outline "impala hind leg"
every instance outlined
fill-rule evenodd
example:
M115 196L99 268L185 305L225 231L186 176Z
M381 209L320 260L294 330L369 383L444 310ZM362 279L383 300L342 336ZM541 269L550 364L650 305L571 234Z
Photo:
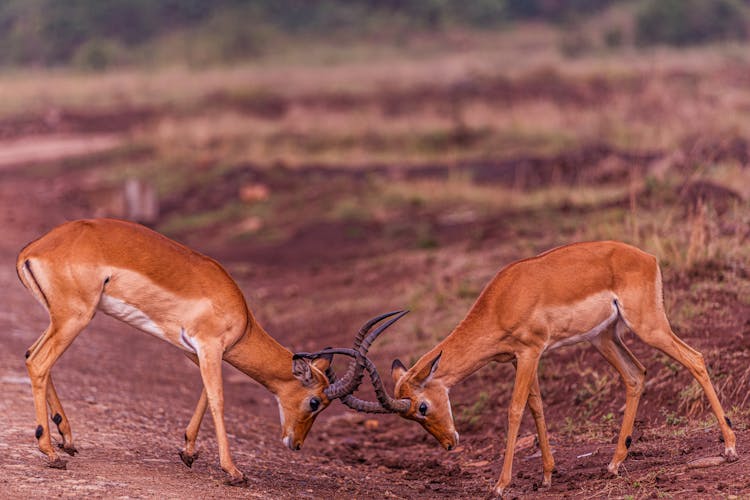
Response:
M72 432L69 421L65 413L54 386L51 374L49 375L47 400L52 417L52 421L56 424L59 433L63 440L58 446L69 455L74 456L78 451L73 443Z
M674 334L668 324L663 325L659 328L651 330L650 334L641 336L644 341L668 355L687 368L702 388L718 421L725 444L724 457L731 462L738 459L736 451L736 438L731 426L731 421L726 415L712 385L702 354L686 344Z
M229 444L224 421L224 405L222 375L222 349L219 345L203 343L200 347L198 356L201 375L207 397L208 404L213 417L218 444L221 468L231 476L227 484L234 486L240 486L246 484L247 480L245 476L235 465L229 450Z
M618 372L626 387L625 409L620 432L614 455L608 467L610 473L617 475L620 464L626 459L632 440L632 431L640 398L643 391L646 371L644 367L624 344L621 339L620 333L628 329L623 321L619 320L614 327L609 328L589 341L597 350Z
M73 457L78 451L73 444L72 433L69 421L64 411L56 391L50 373L48 388L47 401L49 405L50 412L53 421L56 425L59 433L63 439L62 444L57 445L64 451ZM44 337L42 334L26 352L27 360L31 353L38 345Z
M49 466L55 468L66 468L66 462L60 458L52 445L49 428L49 415L47 409L47 400L49 392L50 376L50 371L53 365L89 321L70 319L62 324L58 324L53 320L48 328L29 353L26 363L31 382L37 425L35 433L39 448L49 458Z
M508 412L508 425L506 449L502 471L499 479L495 486L494 491L496 495L502 496L504 490L511 482L512 466L517 436L524 408L527 403L531 387L535 378L539 357L535 356L525 356L517 358L517 371L511 401Z

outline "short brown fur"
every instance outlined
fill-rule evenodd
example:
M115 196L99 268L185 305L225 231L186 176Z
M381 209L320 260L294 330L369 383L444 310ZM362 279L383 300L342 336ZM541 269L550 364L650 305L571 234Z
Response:
M186 464L194 458L197 432L206 409L210 408L216 428L221 466L230 475L229 484L243 484L246 478L232 461L224 420L224 404L221 365L224 359L262 384L278 397L284 423L284 443L295 450L300 447L316 417L330 402L322 391L329 385L324 373L329 364L327 359L294 361L306 376L307 386L293 375L292 353L269 336L253 317L238 286L217 262L138 224L112 219L74 221L61 225L25 247L17 258L17 272L22 282L48 309L51 324L30 348L26 362L32 385L37 422L42 430L38 440L40 450L48 456L51 467L65 467L50 441L47 404L56 419L63 438L62 449L72 455L76 452L68 419L58 398L50 373L52 366L90 321L105 297L143 314L153 325L145 329L158 330L162 339L180 348L199 366L204 386L201 397L186 432L186 442L181 454ZM306 403L313 397L321 399L319 410L312 412ZM180 336L188 334L190 344L181 343ZM142 318L140 324L120 318L143 330Z
M702 386L720 426L725 445L724 455L729 460L736 460L735 439L709 378L702 355L680 340L671 329L663 307L661 275L656 258L636 248L619 242L605 241L573 244L551 250L534 257L513 263L503 268L485 288L466 316L450 335L423 356L408 371L394 364L395 397L411 400L410 410L401 416L417 421L445 447L450 448L458 443L448 397L449 388L491 361L512 361L516 368L516 378L509 409L507 442L503 469L493 492L500 496L510 483L516 439L523 409L528 404L537 428L543 464L543 485L549 486L554 463L547 436L537 375L538 362L544 350L581 340L588 340L620 374L626 387L626 407L616 449L608 468L611 473L617 474L619 466L626 457L638 403L644 386L645 369L621 341L621 334L629 328L643 341L667 354L685 366ZM434 375L425 379L429 367L439 353L443 353ZM419 415L418 408L425 400L430 405L426 416Z

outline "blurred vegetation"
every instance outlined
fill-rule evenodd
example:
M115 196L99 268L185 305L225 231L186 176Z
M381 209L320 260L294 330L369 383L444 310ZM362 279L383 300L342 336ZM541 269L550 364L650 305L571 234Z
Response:
M661 0L644 2L637 15L637 42L643 45L659 43L681 46L721 40L746 39L748 32L748 23L747 6L738 0Z
M317 38L337 43L344 39L362 39L380 43L397 43L406 36L449 29L501 29L517 21L532 20L553 23L573 33L580 22L610 7L623 5L622 14L636 19L636 42L642 45L661 44L685 45L720 40L747 38L748 0L510 0L381 0L183 0L4 0L0 5L0 66L45 66L72 65L84 69L101 70L113 66L170 62L197 64L224 63L256 57L268 52L280 50L286 41L302 41ZM612 47L622 45L622 34L614 31L605 35L607 45ZM567 45L570 51L579 51L581 42L573 36Z

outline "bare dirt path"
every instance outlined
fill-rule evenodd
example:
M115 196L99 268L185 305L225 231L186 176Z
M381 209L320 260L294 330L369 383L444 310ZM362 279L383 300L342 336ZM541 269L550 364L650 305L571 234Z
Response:
M22 355L47 324L44 312L18 282L14 270L15 255L25 243L64 220L88 215L64 195L76 181L75 174L46 181L8 170L0 179L0 288L4 293L0 312L0 497L75 496L149 498L314 498L483 498L499 474L503 449L507 395L491 393L490 404L498 407L478 413L479 422L459 424L463 444L448 454L416 425L390 416L378 418L376 428L366 429L362 418L335 404L319 417L301 453L292 453L280 444L277 408L270 394L241 374L226 368L227 424L235 459L251 480L248 488L224 487L210 419L206 420L199 439L201 456L192 469L187 469L176 454L201 386L196 368L175 349L100 314L55 366L55 382L72 424L80 454L69 461L67 470L48 469L35 445L33 407ZM511 496L552 498L653 497L732 497L750 495L750 473L745 456L749 433L744 422L737 422L741 461L709 469L686 469L688 461L719 453L718 430L709 419L705 428L666 427L654 424L653 393L644 396L633 450L619 478L609 479L603 471L612 451L622 393L612 403L615 415L602 437L565 434L565 417L572 415L575 379L558 377L553 372L541 380L558 468L550 490L538 490L542 469L531 437L534 424L526 417L521 432L523 446L515 464ZM305 264L305 248L296 249L302 257L297 267L254 266L251 273L235 271L260 321L284 344L301 350L349 342L359 324L372 315L403 305L396 285L418 271L428 273L439 266L409 252L395 252L370 263L369 258L319 270ZM508 366L485 368L453 392L456 414L466 414L486 389L507 383L513 372ZM416 320L408 317L374 355L377 363L384 368L394 354L420 354L413 344L400 345L397 332L409 332ZM338 308L337 299L363 296L355 311ZM404 269L381 285L378 269ZM659 390L679 392L688 379L683 377ZM478 249L482 256L500 261L497 250ZM602 363L589 351L584 363ZM506 248L500 253L514 255L515 249ZM456 248L441 249L448 257ZM578 356L582 351L571 351L566 356Z
M121 138L113 134L101 134L86 136L57 134L38 137L29 137L0 141L0 169L33 162L41 162L97 153L112 149L121 143Z

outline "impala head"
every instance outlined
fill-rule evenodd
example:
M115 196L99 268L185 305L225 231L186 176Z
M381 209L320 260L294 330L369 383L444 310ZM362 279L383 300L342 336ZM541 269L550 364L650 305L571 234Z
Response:
M364 369L369 362L366 358L367 350L373 341L386 329L407 313L403 311L397 311L372 318L359 330L356 343L365 342L361 352L350 349L336 349L328 348L317 353L297 353L292 357L293 374L301 386L293 386L285 392L278 393L277 397L279 404L284 444L292 450L299 450L317 415L335 399L341 398L347 405L357 400L351 396L361 382ZM345 375L338 381L330 365L334 354L345 354L353 359ZM371 328L379 322L395 315L366 337Z
M325 373L333 356L322 356L312 360L294 357L292 363L292 372L298 383L289 385L279 391L276 395L279 406L280 418L282 429L282 441L288 448L299 451L318 414L329 405L332 399L327 396L326 391L329 387L329 383Z
M408 407L404 403L405 411L398 412L402 417L416 421L438 440L443 447L450 450L457 446L459 438L455 428L449 397L449 389L440 379L433 377L439 365L442 354L441 352L428 363L418 370L409 370L398 360L394 361L392 367L392 376L395 386L394 392L396 400L408 402Z

